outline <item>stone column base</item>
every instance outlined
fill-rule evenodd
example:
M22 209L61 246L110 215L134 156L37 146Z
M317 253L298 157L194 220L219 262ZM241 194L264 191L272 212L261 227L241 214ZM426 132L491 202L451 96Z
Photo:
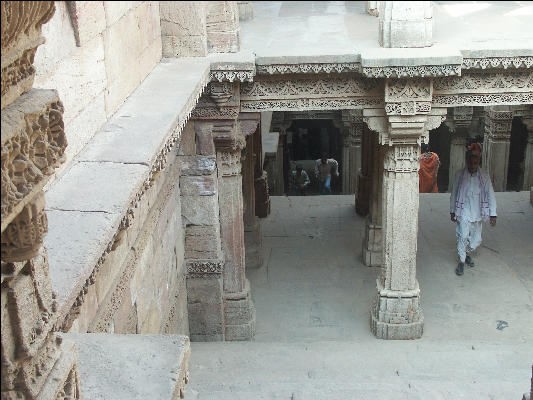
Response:
M228 293L224 295L225 334L225 341L236 341L251 340L255 333L255 322L256 318L255 309L250 292L250 285L247 279L244 292L234 293Z
M420 305L420 291L417 282L417 286L414 290L402 291L397 291L384 289L379 278L377 280L378 294L371 310L370 321L372 332L377 338L391 340L400 340L417 339L421 337L423 332L423 314Z
M381 225L372 224L367 220L365 231L365 236L363 240L363 248L362 252L363 258L363 262L365 265L370 267L375 266L381 266L383 261L382 246L383 241L382 234L382 229Z

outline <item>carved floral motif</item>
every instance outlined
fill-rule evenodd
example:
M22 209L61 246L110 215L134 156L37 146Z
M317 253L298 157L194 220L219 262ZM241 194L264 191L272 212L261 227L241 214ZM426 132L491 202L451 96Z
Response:
M4 228L14 216L12 213L17 205L27 196L45 183L45 178L53 173L55 168L63 161L63 154L67 144L62 117L63 111L63 106L55 91L34 90L21 97L7 108L3 110L2 121L2 128L3 138L1 152L1 182L2 186L1 203L2 227Z
M453 64L454 65L418 66L404 66L382 67L363 67L362 71L365 76L373 78L403 78L422 77L445 76L461 75L461 66Z
M292 64L283 64L261 65L257 65L257 72L261 74L268 74L272 75L276 74L299 73L330 73L335 72L339 73L344 72L361 72L361 67L360 63L353 63L314 63Z
M486 92L506 90L516 91L533 89L533 71L506 71L505 73L501 72L484 73L472 72L473 73L465 72L462 77L440 78L434 79L434 91L440 93L458 92L462 91L477 92Z
M200 278L215 275L219 275L222 273L223 265L224 264L222 260L188 260L187 263L187 273L188 277L196 278Z
M405 173L418 172L419 168L420 146L415 144L411 145L396 145L388 147L384 159L384 169L389 172L400 173Z

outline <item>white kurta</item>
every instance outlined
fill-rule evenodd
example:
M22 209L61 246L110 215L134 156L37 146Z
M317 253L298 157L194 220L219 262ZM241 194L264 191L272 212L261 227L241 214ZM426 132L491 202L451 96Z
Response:
M496 216L496 204L494 192L489 176L479 168L476 173L466 173L464 178L463 185L466 185L462 216L458 218L456 232L458 254L461 262L465 262L466 254L476 249L481 244L482 222L482 190L480 182L480 175L483 175L484 188L487 198L490 216ZM459 170L455 177L450 198L450 213L457 214L456 205L457 198L460 194L459 183L464 170Z

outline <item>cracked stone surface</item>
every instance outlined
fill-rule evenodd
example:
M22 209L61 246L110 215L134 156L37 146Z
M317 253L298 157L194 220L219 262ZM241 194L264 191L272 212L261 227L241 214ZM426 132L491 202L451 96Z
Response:
M458 278L453 271L456 265L455 226L449 220L449 194L421 194L420 201L417 270L425 319L424 335L421 339L409 341L388 341L376 339L369 329L369 311L374 295L379 268L364 266L361 261L361 248L365 220L354 213L353 196L272 197L272 213L262 224L265 264L260 269L247 269L256 311L256 335L254 341L243 343L192 343L189 397L193 399L346 399L351 398L394 399L501 399L518 398L530 388L533 333L533 281L532 276L533 208L529 202L529 192L504 192L495 194L498 204L498 223L496 227L484 226L482 246L474 258L477 265Z

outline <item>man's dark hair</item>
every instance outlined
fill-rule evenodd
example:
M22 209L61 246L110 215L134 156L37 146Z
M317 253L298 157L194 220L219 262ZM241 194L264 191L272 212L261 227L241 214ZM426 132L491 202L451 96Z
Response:
M422 143L421 146L421 152L424 153L429 152L430 148L429 149L429 144L426 143Z
M324 152L323 151L321 158L322 159L327 159L328 157L328 153Z

